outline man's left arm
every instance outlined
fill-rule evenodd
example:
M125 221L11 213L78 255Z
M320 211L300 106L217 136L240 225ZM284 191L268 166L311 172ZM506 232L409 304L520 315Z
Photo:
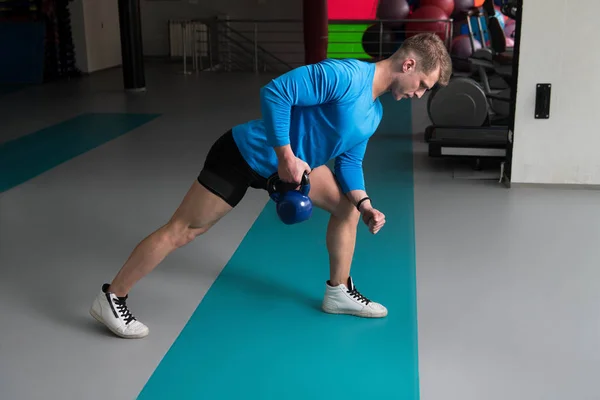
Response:
M369 140L365 140L336 158L334 167L335 173L343 192L349 199L354 206L357 206L360 201L368 197L365 186L364 176L362 164L368 141ZM360 205L361 210L366 206L370 206L369 200L364 200Z
M360 211L364 223L368 226L371 233L376 234L382 228L385 223L385 215L373 207L366 191L365 186L362 164L368 140L365 140L335 159L335 173L343 192L351 202Z

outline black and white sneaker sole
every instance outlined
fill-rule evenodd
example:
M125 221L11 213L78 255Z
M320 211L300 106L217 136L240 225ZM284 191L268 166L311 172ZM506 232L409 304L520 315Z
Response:
M364 318L383 318L387 316L387 311L378 313L376 312L354 311L346 311L334 310L323 306L322 309L325 313L341 315L347 315Z
M107 328L113 333L118 336L122 338L129 339L138 339L147 336L147 334L130 335L128 336L124 335L121 333L113 329L105 323L101 316L99 316L91 307L90 312L91 316Z

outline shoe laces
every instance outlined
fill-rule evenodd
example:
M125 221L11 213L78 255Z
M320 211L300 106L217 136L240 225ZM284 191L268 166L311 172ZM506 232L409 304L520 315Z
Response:
M356 287L351 288L353 289L348 289L347 292L348 294L358 301L367 305L371 302L371 300L361 294L356 288Z
M126 304L127 297L123 297L121 298L117 298L113 299L113 301L117 309L121 316L125 321L126 325L127 325L131 322L136 320L136 319L132 314L128 308Z

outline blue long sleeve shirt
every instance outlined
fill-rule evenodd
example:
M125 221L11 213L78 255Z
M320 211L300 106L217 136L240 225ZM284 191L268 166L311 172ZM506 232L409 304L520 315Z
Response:
M262 118L233 127L234 139L243 157L253 169L263 177L268 177L277 171L278 162L274 147L290 144L295 155L306 162L313 169L335 159L334 171L344 193L354 190L365 190L365 185L362 164L368 140L376 130L382 118L383 109L379 99L373 100L372 88L375 69L375 64L357 60L341 60L329 59L319 63L300 67L286 73L273 80L262 88L260 94Z

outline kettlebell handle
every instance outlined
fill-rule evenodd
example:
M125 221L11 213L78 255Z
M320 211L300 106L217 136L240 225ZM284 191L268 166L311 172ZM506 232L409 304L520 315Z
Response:
M282 194L289 190L293 190L295 187L294 183L283 182L279 177L277 173L275 173L269 177L267 181L267 189L271 197L279 197L279 194ZM303 195L307 196L310 191L310 180L309 175L307 171L305 171L302 176L300 184L300 190Z
M302 193L307 197L310 191L310 180L309 175L307 171L304 171L301 181L301 189Z
M302 176L300 184L300 190L297 189L298 183L283 182L275 173L268 179L267 186L271 198L275 201L277 213L282 222L289 225L304 221L308 219L312 213L312 202L308 196L310 189L310 181L308 172L305 171Z

